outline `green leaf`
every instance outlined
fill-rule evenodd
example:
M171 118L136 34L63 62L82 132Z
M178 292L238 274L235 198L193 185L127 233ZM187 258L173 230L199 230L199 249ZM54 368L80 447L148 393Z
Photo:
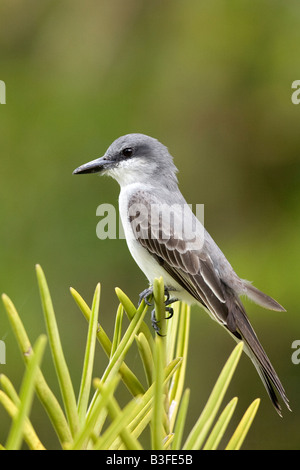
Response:
M147 381L148 386L152 385L153 379L154 365L153 361L153 357L152 353L151 348L144 334L142 333L141 333L135 338L137 343L140 355L143 365Z
M120 304L118 308L115 321L115 325L113 338L111 351L110 356L111 357L113 356L120 342L122 334L122 330L123 312L123 306Z
M135 415L136 415L139 404L140 397L135 397L127 404L122 411L117 402L112 395L107 405L108 412L112 420L111 424L100 438L96 442L94 446L94 450L107 450L119 436L123 442L126 449L133 450L142 450L142 447L136 438L132 434L129 428L129 424Z
M241 355L243 347L243 343L241 341L234 349L222 370L222 371L216 383L205 407L198 420L189 435L184 446L183 450L195 450L200 449L207 435L220 406L228 387Z
M125 385L133 396L139 395L144 393L144 388L136 376L124 362L120 366L119 372ZM98 324L97 338L103 349L106 355L110 358L112 348L112 344L110 340L102 327ZM70 290L73 297L87 321L90 321L91 311L86 303L75 289L71 288Z
M150 420L153 412L153 408L152 404L154 399L154 392L155 384L152 384L146 392L139 399L138 404L135 410L135 415L132 421L128 425L134 437L138 437ZM170 379L181 363L181 359L176 359L169 364L164 370L164 386L168 383ZM113 444L113 448L119 448L123 449L123 446L120 446L120 440L119 440Z
M243 417L235 431L228 444L225 450L239 450L241 447L257 412L260 403L260 399L255 399L246 411Z
M163 450L169 450L167 449L171 448L172 443L174 439L174 434L172 433L170 434L168 434L164 440L163 446Z
M15 418L18 412L20 405L20 399L13 385L9 379L4 374L0 374L0 381L3 391L0 391L0 402L12 418ZM23 436L28 446L32 450L44 450L45 448L38 437L29 419L26 417L23 429Z
M133 437L138 438L144 430L149 423L151 419L152 413L152 408L149 406L147 404L129 424L128 427L130 430ZM121 439L119 437L113 444L110 448L111 449L125 450L126 448L124 444L120 444Z
M162 418L164 414L163 391L164 376L163 369L164 354L163 353L163 338L157 335L156 339L156 343L154 353L154 398L152 418L151 426L152 444L152 450L159 450L163 449L163 438L164 438Z
M0 383L2 387L2 388L10 399L15 405L19 406L20 402L20 399L13 385L9 379L3 374L1 374L0 377Z
M95 291L92 306L91 317L90 317L87 341L86 346L84 362L83 368L80 388L78 402L78 411L79 419L81 426L84 422L87 410L90 393L94 360L97 327L98 321L98 315L100 299L100 284L98 284Z
M170 418L170 430L172 431L176 419L178 407L180 402L184 386L188 352L189 335L190 325L190 307L185 304L181 306L179 322L178 327L178 334L176 352L176 357L183 357L182 363L180 367L176 372L172 378L172 381L170 387L169 400L171 404L172 410Z
M114 370L118 370L125 356L131 345L134 340L136 333L139 329L142 322L147 311L147 308L141 308L144 306L141 305L133 318L121 340L115 352L111 358L109 363L102 377L102 381L105 381L109 375Z
M61 443L70 442L71 438L71 432L63 412L56 397L48 385L40 369L38 369L36 380L36 391L39 399L50 418L55 431ZM14 305L7 295L3 294L2 299L10 322L14 332L24 360L27 365L33 353L31 344L28 337L23 324Z
M41 362L47 339L45 335L41 335L37 340L34 349L34 353L30 360L22 382L20 394L20 403L18 411L14 419L6 444L6 450L15 450L19 449L22 441L23 433L23 429L32 403L35 385L35 381L39 365Z
M45 448L38 437L29 419L26 417L23 427L23 437L28 446L32 450L45 450ZM20 401L18 405L17 405L11 400L7 394L0 390L0 403L11 417L15 420L19 412Z
M186 417L188 409L189 400L190 394L190 390L186 389L183 395L180 405L176 421L176 423L174 431L174 438L172 444L172 449L175 450L180 450L181 446L181 443L184 430Z
M84 445L86 441L90 438L94 431L97 422L101 413L106 407L108 402L113 395L116 388L120 380L120 376L116 375L109 380L103 385L100 380L94 380L94 384L98 387L101 387L101 393L97 402L87 417L84 425L80 431L75 437L74 441L70 449L76 450L80 450Z
M137 311L121 340L119 345L105 370L101 380L103 383L118 372L126 354L129 349L142 322L147 310L146 308L142 309L143 305L142 304ZM89 408L88 414L92 412L93 408L96 404L99 397L99 392L97 391L94 395L92 402Z
M177 340L178 328L179 320L181 317L181 311L184 306L185 305L178 301L171 305L174 311L172 318L167 321L166 345L166 362L168 363L176 357L175 353Z
M52 302L46 279L41 267L37 264L36 270L42 304L47 328L51 351L64 404L68 421L69 422L72 434L74 436L78 430L79 426L79 421L74 390L67 365L64 356L59 334Z
M230 421L236 406L238 399L235 397L229 402L218 419L203 448L203 450L216 450L225 432Z

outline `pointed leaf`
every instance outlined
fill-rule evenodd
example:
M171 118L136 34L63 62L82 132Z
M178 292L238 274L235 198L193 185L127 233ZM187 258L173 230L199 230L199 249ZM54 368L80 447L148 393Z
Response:
M202 445L207 435L221 404L241 355L243 347L243 343L241 341L234 349L222 370L222 371L216 383L204 409L199 418L188 437L184 446L184 450L198 450Z
M203 449L206 450L216 450L225 432L230 421L236 406L238 399L235 397L229 402L223 411L208 438Z
M239 450L242 445L256 414L260 403L260 399L255 399L246 411L243 417L235 431L228 444L225 450Z

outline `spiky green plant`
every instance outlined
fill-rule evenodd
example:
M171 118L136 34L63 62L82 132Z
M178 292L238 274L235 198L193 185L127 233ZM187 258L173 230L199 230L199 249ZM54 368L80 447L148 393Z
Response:
M148 307L143 300L138 309L120 289L115 289L120 303L116 316L113 337L111 341L98 321L100 297L100 284L96 286L91 309L75 289L71 289L72 296L88 322L87 338L79 392L77 397L64 355L52 302L45 276L39 264L36 269L39 288L47 329L47 334L63 402L63 408L46 381L40 367L47 338L41 334L33 348L13 302L4 293L2 299L26 365L26 369L19 396L7 376L1 375L0 402L12 418L12 423L5 445L0 445L2 449L19 449L24 439L29 449L45 449L29 418L32 400L35 392L44 407L61 444L62 449L143 450L140 437L146 427L150 427L151 442L146 448L154 450L178 450L217 449L230 421L237 403L237 398L233 398L218 416L223 399L241 355L243 344L237 345L224 366L202 413L189 433L184 432L190 392L184 386L189 336L190 308L182 303L175 304L173 318L165 322L164 287L162 278L155 280L153 293L156 317L159 322L161 335L153 335L144 320ZM227 445L226 449L240 449L260 404L258 398L249 407ZM137 344L147 383L146 389L133 371L125 362L126 355L133 343ZM93 378L96 340L100 343L108 358L106 369L100 378ZM133 397L122 409L115 397L115 392L121 379ZM124 332L123 317L125 312L130 322ZM90 400L90 394L93 387L94 393Z

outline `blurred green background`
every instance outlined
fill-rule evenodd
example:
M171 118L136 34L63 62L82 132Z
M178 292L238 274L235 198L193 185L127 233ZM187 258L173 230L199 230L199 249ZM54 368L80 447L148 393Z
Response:
M248 449L298 449L300 445L300 367L291 363L292 341L300 338L299 283L300 249L299 245L300 211L300 107L291 103L291 83L299 78L300 28L300 7L297 1L255 0L242 1L120 0L42 0L2 0L0 4L0 79L5 81L7 89L6 104L0 107L0 137L1 159L0 184L1 210L0 246L0 290L12 298L33 340L45 329L34 270L35 263L40 263L45 271L52 295L67 359L75 385L78 389L87 327L69 292L71 285L90 303L97 281L102 283L101 322L110 335L113 330L113 320L118 303L113 289L118 285L134 301L146 286L146 280L130 256L124 240L99 240L96 236L96 208L101 203L117 204L119 188L114 181L94 175L71 176L74 168L101 155L115 138L130 132L140 132L154 136L168 146L179 169L180 187L188 203L205 203L205 225L241 277L247 278L286 307L287 313L270 312L247 302L249 316L287 391L293 412L283 409L283 420L277 416L248 357L242 357L226 400L238 395L239 403L233 421L234 427L253 398L262 397L260 409L244 445ZM230 337L198 308L193 306L187 384L191 389L188 429L195 422L224 363L235 345ZM6 344L7 363L0 368L19 387L24 367L2 304L0 308L0 337ZM57 441L37 400L32 411L32 420L44 444L55 449ZM49 348L43 362L46 378L58 393ZM0 442L4 443L10 420L0 408ZM99 347L95 374L105 369L106 361ZM128 359L133 367L140 367L136 349ZM120 400L128 398L125 389L120 389Z

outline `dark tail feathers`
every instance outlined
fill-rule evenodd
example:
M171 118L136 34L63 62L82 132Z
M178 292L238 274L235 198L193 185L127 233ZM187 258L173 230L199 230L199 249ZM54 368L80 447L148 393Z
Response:
M250 323L241 302L236 297L235 307L233 313L236 327L236 331L233 333L236 338L242 340L245 344L245 351L251 359L258 372L272 402L279 415L282 416L281 409L275 390L278 392L288 409L291 411L286 393L280 381L278 376L257 337L255 332Z

